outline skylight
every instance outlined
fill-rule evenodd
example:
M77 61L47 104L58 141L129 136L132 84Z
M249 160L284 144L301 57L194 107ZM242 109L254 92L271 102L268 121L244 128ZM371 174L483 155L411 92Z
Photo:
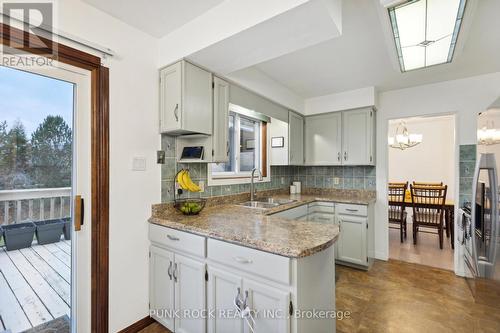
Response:
M466 0L411 0L388 9L396 46L401 70L403 72L445 63L451 63L459 31L461 26Z

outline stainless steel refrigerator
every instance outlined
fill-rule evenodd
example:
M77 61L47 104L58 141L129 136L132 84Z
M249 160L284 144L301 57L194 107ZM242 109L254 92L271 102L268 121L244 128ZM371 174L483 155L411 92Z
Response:
M477 158L472 186L471 219L465 238L464 260L466 264L466 275L476 302L500 308L500 197L499 193L500 149L500 108L492 107L478 116L478 135Z

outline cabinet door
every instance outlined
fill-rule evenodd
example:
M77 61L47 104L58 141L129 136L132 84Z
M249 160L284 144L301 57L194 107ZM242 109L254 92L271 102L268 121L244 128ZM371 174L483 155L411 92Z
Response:
M160 71L160 131L161 133L179 130L181 128L182 118L181 120L182 115L181 111L183 106L182 103L182 65L180 61Z
M374 163L373 153L374 137L374 131L373 110L369 109L364 109L360 110L356 110L343 112L343 165L373 165Z
M289 112L289 165L304 165L304 119L303 117L292 112Z
M288 318L290 297L289 292L283 291L251 280L245 279L243 285L245 292L248 292L248 296L250 308L253 312L255 317L255 323L254 332L273 333L288 333L290 330L290 319ZM245 322L245 333L251 332Z
M153 318L172 331L174 330L174 318L172 315L174 308L174 282L172 274L172 271L174 263L174 256L172 252L154 246L150 246L150 275L150 293L149 297L150 301L150 308Z
M338 220L340 227L340 234L338 242L338 259L342 261L365 266L368 264L367 251L367 240L366 235L367 217L361 217L345 215L339 215Z
M228 130L229 98L229 83L214 76L214 101L213 120L214 122L212 140L213 138L213 151L212 162L229 162L229 136Z
M209 275L207 297L207 305L209 312L214 314L214 316L209 318L208 323L208 333L243 333L243 320L232 315L236 313L234 301L238 294L238 292L242 293L242 278L215 268L209 266ZM223 313L228 314L228 316L224 317Z
M307 117L305 121L305 139L306 145L305 147L306 165L341 165L342 119L342 113L340 112L327 114Z
M213 119L213 91L212 87L213 79L211 73L190 63L183 61L183 72L182 89L183 97L182 120L182 128L183 132L192 133L199 133L212 135Z
M175 319L175 333L196 333L205 331L206 323L205 319L200 317L196 318L190 318L183 315L184 311L188 311L193 317L198 314L190 311L200 311L205 310L206 295L205 264L201 262L185 257L181 255L175 254L174 274L175 288L175 309L182 315Z

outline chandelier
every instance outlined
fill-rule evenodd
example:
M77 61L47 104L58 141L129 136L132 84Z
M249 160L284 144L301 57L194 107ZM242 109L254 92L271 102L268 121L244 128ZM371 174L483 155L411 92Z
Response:
M410 134L408 130L404 121L401 121L396 129L395 135L388 137L388 143L390 147L398 149L403 150L413 147L421 143L423 138L423 134Z
M500 142L500 130L495 128L493 121L491 121L491 127L488 126L488 122L482 128L477 131L477 136L479 146L480 145L490 145L499 144Z

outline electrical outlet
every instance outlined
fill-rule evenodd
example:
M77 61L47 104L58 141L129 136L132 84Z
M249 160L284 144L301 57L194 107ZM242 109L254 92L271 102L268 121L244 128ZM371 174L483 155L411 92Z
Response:
M334 185L339 185L340 180L339 179L338 177L335 177L333 180Z
M281 185L284 185L285 184L285 180L284 177L281 177Z
M205 184L204 181L199 181L198 185L200 188L200 192L204 192L205 188Z

